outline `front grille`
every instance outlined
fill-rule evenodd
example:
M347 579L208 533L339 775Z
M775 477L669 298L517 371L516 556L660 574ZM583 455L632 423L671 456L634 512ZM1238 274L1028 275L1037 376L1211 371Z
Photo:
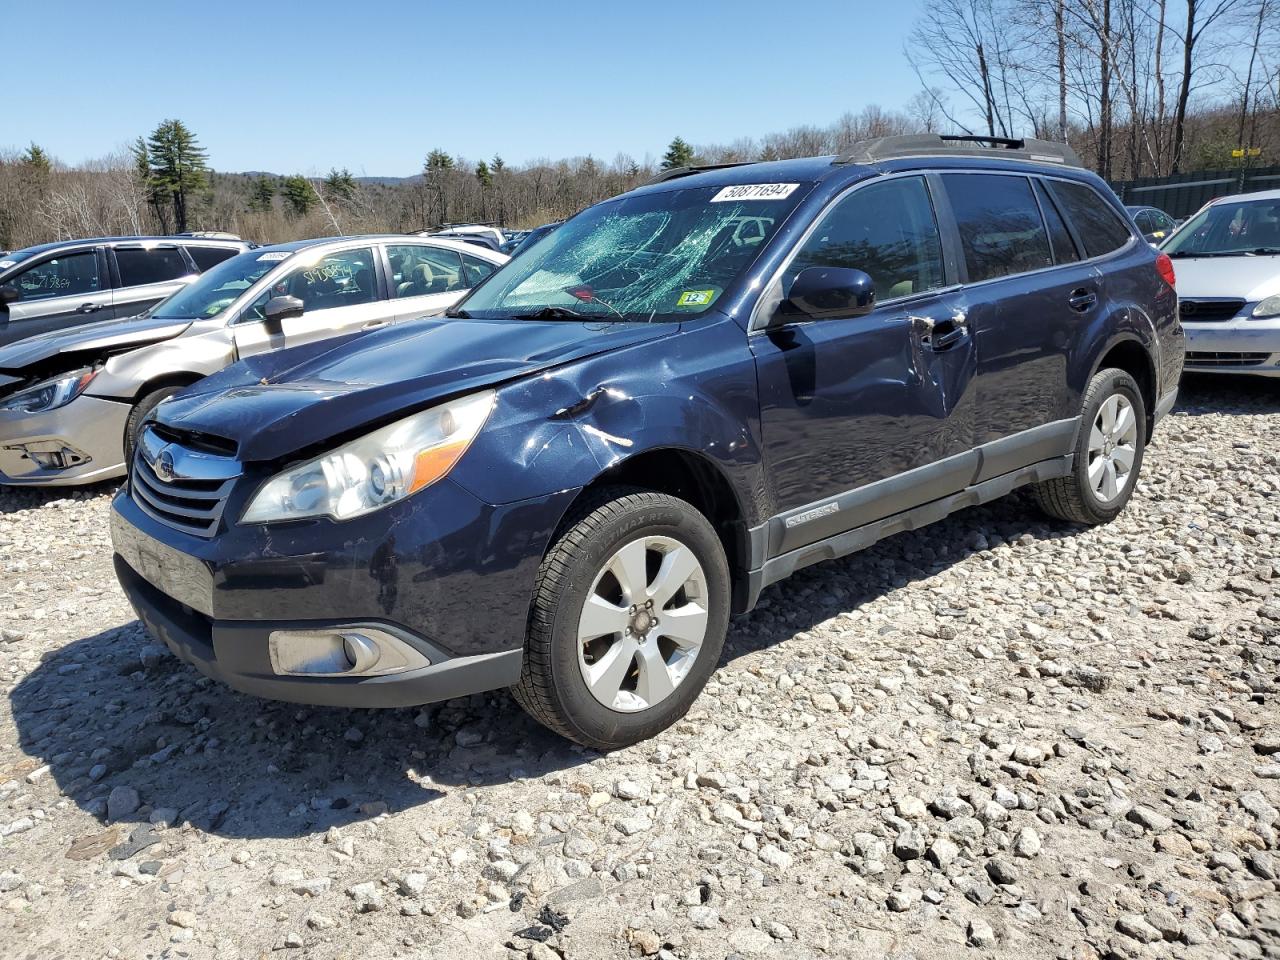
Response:
M1244 306L1245 299L1208 299L1204 300L1182 299L1179 303L1180 318L1185 322L1222 322L1234 318Z
M1221 367L1237 367L1258 365L1266 361L1270 354L1265 352L1198 352L1188 351L1185 356L1186 365Z
M130 478L130 492L135 503L152 518L181 531L201 537L210 537L217 530L231 489L240 473L240 465L232 458L213 454L167 439L149 425L140 437Z

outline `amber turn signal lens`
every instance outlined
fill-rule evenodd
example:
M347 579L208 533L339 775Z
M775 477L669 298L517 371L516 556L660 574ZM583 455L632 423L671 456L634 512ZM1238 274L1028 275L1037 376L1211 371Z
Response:
M415 456L413 473L407 493L413 493L429 485L447 474L469 446L469 439L446 443L421 451Z

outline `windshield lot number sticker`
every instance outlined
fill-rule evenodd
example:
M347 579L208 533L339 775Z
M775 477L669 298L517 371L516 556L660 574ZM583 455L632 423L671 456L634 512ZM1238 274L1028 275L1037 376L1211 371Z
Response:
M786 198L798 187L798 183L769 183L767 184L749 184L730 186L721 189L716 195L711 198L711 202L730 202L754 200L776 200Z

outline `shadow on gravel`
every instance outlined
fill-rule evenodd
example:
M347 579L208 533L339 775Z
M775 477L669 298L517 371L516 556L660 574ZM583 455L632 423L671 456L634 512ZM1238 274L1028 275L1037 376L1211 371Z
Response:
M102 821L123 822L124 829L102 840L120 856L132 832L136 842L146 842L148 830L132 831L156 809L220 836L250 838L302 836L426 804L454 790L541 776L585 763L598 755L558 738L529 719L504 692L421 709L363 710L306 707L251 698L208 680L155 644L136 621L71 643L51 653L12 691L11 705L22 751L47 765L65 796ZM127 789L137 790L143 806L108 817L107 798L116 787L127 807ZM0 781L24 771L0 771Z
M119 487L121 480L111 480L81 488L59 487L28 487L0 486L0 515L15 513L26 510L37 509L50 502L69 499L90 500L103 495L113 493Z
M1280 378L1236 375L1188 374L1181 380L1176 412L1196 416L1212 414L1248 415L1268 414L1280 411Z

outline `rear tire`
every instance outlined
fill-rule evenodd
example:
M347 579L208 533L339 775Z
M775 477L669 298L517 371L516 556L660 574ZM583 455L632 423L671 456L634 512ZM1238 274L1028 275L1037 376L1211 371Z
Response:
M521 677L513 692L517 701L535 719L560 735L600 751L617 749L654 736L684 716L718 663L728 625L730 580L724 549L710 522L690 504L667 494L617 487L603 489L577 509L544 557L537 578Z
M137 440L146 417L159 403L183 389L183 386L167 386L148 393L133 407L127 420L124 439L124 461L127 470L131 466L136 448Z
M1133 492L1142 462L1146 440L1146 410L1140 387L1129 374L1119 369L1107 368L1094 375L1085 393L1071 474L1032 486L1033 493L1041 509L1054 518L1089 525L1109 523L1123 510Z

